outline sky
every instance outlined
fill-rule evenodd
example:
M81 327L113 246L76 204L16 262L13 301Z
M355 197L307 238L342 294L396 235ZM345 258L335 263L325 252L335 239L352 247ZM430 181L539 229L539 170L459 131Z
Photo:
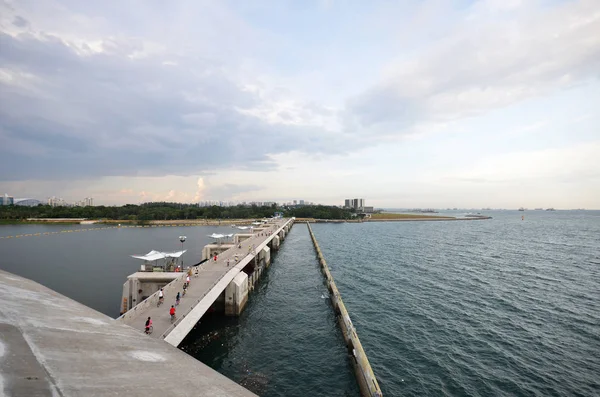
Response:
M274 1L127 0L90 2L72 0L16 1L0 0L0 194L44 199L54 195L72 201L92 196L96 204L115 205L153 201L289 201L298 199L340 206L345 198L364 197L367 205L378 207L600 208L600 0L540 0Z

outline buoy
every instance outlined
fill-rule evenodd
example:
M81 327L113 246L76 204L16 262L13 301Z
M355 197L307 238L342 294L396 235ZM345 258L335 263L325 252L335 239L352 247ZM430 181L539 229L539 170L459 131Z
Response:
M522 220L524 220L524 216L522 216Z

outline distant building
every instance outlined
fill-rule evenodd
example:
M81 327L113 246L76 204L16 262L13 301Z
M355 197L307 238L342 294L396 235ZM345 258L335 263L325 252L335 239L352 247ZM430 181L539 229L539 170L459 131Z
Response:
M42 204L40 200L28 198L20 198L14 200L14 205L19 206L26 206L33 207Z
M75 202L73 206L80 207L93 206L93 198L89 198L87 197L83 199L83 200Z
M353 209L358 212L363 212L364 210L365 205L365 200L361 198L357 198L353 199L345 199L344 209L345 208Z
M297 200L293 200L293 205L297 205Z
M14 197L10 196L8 196L8 194L3 195L5 196L0 196L0 205L13 205L14 203Z
M299 205L305 205L305 200L299 200Z
M369 214L374 212L374 207L370 206L370 207L365 206L364 208L363 206L363 212Z
M49 200L47 201L48 205L52 206L53 207L62 206L66 206L67 205L65 201L61 198L58 198L54 196L47 199Z

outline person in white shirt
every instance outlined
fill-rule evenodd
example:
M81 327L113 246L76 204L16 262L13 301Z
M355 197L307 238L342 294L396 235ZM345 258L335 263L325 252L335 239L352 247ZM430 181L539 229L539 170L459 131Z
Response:
M163 289L161 288L159 291L159 303L157 304L161 305L164 299Z

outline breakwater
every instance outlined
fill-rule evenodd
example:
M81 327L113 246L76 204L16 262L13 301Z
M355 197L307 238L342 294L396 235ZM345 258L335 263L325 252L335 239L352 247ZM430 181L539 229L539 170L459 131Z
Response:
M382 393L364 350L345 306L316 239L308 221L307 226L319 260L322 271L326 278L332 304L338 318L338 322L340 326L356 376L359 387L362 395L368 397L381 397Z

